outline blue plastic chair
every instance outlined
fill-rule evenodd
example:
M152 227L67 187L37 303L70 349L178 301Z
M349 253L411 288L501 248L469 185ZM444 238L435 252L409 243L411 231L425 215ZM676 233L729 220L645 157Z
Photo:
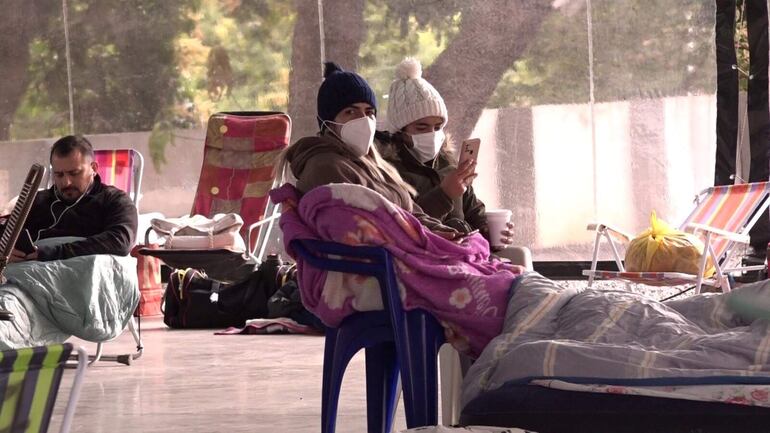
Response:
M305 265L328 271L360 274L377 278L381 288L384 307L383 311L357 313L347 317L338 328L327 328L325 345L322 392L322 433L331 433L335 431L337 409L340 389L345 370L351 358L361 349L365 349L367 412L368 433L390 433L395 410L399 372L401 378L407 427L412 428L438 424L437 352L444 341L443 329L434 317L423 310L404 311L400 299L392 257L386 249L379 247L353 247L336 243L313 240L292 240L291 247Z

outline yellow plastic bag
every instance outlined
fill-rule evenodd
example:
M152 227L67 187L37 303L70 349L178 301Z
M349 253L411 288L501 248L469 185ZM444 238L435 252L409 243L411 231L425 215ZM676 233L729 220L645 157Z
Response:
M650 217L651 227L632 240L627 248L625 260L625 267L628 272L678 272L692 274L698 274L700 260L704 249L704 243L695 235L680 231L669 226L665 221L657 219L654 210ZM715 271L711 258L709 258L706 267L705 276L709 278Z

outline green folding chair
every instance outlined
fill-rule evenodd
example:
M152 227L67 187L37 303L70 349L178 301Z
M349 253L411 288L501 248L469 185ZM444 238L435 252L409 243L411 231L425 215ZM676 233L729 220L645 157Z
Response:
M77 353L78 363L64 416L59 431L63 433L69 432L83 380L88 360L86 351L82 347L75 348L69 343L55 345L0 351L0 394L2 398L0 409L0 433L43 433L47 432L66 362L73 351Z

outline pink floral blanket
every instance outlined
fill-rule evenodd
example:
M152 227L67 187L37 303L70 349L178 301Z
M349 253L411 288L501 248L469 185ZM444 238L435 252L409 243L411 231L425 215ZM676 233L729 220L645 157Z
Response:
M501 332L510 290L514 279L523 272L523 268L490 258L488 242L477 233L459 242L448 241L429 231L413 216L375 192L359 185L333 184L316 188L299 198L299 193L293 186L287 184L270 192L273 201L282 205L280 224L287 252L297 259L289 244L294 239L316 239L337 242L354 246L383 246L394 256L401 298L405 309L421 308L432 313L444 325L447 341L463 352L477 357L490 340ZM337 326L347 316L355 312L382 309L382 302L378 285L375 279L349 274L328 273L305 265L298 259L299 281L303 304L328 326Z

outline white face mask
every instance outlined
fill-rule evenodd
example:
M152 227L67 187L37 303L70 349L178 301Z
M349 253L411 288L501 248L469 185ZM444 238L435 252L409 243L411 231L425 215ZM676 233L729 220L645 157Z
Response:
M425 163L434 159L438 154L445 140L445 135L443 129L427 133L413 135L411 136L413 144L412 153L420 162Z
M340 140L347 145L349 149L357 158L367 154L373 142L376 128L376 120L368 116L364 116L350 121L342 125L339 136ZM333 123L339 125L339 123L328 121L325 123Z

